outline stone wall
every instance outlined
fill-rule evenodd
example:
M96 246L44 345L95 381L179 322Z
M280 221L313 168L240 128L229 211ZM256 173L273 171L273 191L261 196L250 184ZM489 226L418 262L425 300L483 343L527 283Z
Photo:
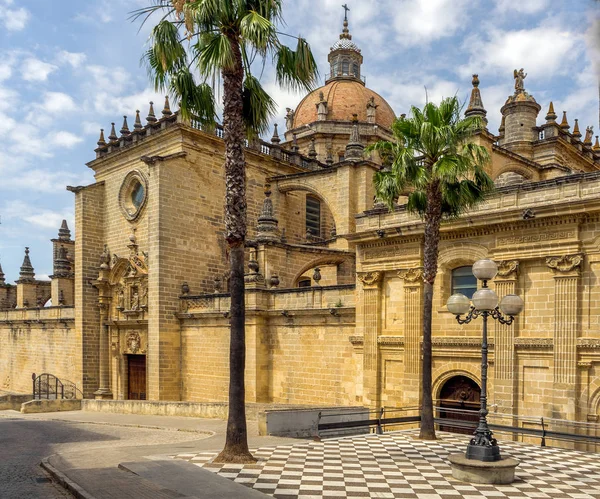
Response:
M60 378L75 382L80 389L82 385L81 373L75 360L81 357L81 343L74 331L74 309L70 307L50 307L44 309L10 310L0 311L0 381L0 390L22 393L32 393L32 374L50 373Z

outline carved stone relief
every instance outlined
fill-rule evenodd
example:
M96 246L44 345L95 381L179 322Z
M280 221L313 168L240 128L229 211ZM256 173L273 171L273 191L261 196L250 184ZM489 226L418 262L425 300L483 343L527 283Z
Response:
M361 283L366 286L372 286L376 284L381 280L382 276L382 272L378 271L371 272L357 273L357 277Z
M570 272L577 268L582 264L583 260L583 254L576 254L574 255L568 255L552 257L547 257L546 262L547 266L557 272L561 273L565 273Z
M397 275L407 283L416 283L422 280L423 276L423 267L417 267L419 268L403 269L398 271Z

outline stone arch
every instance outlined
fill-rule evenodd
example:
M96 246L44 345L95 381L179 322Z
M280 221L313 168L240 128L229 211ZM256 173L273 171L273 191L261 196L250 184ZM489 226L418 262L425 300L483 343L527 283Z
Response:
M591 414L600 416L600 379L596 378L591 382L588 390L588 394L590 394L589 401L587 409L588 413ZM584 392L582 398L585 400L586 393Z
M335 190L334 185L336 176L333 177L334 183L328 182L330 177L312 177L301 179L285 179L277 182L277 186L279 193L285 193L295 191L304 191L320 199L326 205L334 220L335 226L339 229L342 225L342 215L332 194Z
M337 266L349 260L350 258L346 256L333 257L329 256L322 256L324 257L319 257L312 260L306 264L296 273L292 282L292 286L296 287L298 282L303 275L308 271L316 267L321 267L334 265Z
M505 165L500 168L496 171L493 179L495 184L501 176L508 173L512 173L523 177L524 182L530 182L539 180L539 175L530 168L520 165L512 163L512 164ZM511 183L506 185L512 185Z
M447 363L434 371L432 377L433 381L432 386L432 393L434 400L439 398L444 384L452 378L458 376L463 376L468 378L475 382L479 386L481 387L481 383L480 374L468 366L464 365L453 367L456 363Z
M439 282L440 290L435 299L439 301L439 307L445 304L451 293L452 270L459 267L471 265L478 260L487 258L489 253L488 248L482 245L474 243L470 243L456 242L440 248L440 252L438 262L439 271L437 281Z

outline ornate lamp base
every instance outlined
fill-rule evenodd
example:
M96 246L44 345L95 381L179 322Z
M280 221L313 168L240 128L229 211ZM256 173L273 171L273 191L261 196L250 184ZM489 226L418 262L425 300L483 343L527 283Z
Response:
M486 462L467 459L464 454L460 453L448 455L452 470L452 476L456 479L465 482L483 484L509 484L515 481L515 469L519 463L516 459L510 458L504 458L498 461L490 462Z
M500 450L498 445L480 445L468 444L467 449L465 457L471 460L476 460L486 462L492 462L501 460Z

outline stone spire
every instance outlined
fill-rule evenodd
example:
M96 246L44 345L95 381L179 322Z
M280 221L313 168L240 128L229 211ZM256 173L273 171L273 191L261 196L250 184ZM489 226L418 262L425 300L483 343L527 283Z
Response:
M498 131L499 133L499 135L503 136L505 133L505 116L503 115L501 120L501 124Z
M593 128L593 126L589 126L587 127L586 128L586 133L583 144L587 146L592 146Z
M355 161L359 161L363 159L364 145L360 142L360 137L357 114L353 114L352 125L352 130L350 136L350 140L346 146L345 153L345 160Z
M153 106L153 102L151 101L149 102L150 106L149 110L148 115L146 118L147 123L149 124L153 124L157 122L157 118L156 118Z
M276 124L274 124L274 128L273 135L271 139L271 143L274 144L278 144L281 142L280 138L278 134L278 125Z
M120 131L121 137L127 136L131 133L128 126L127 120L127 116L123 116L124 120Z
M98 147L101 148L105 147L107 144L104 135L104 129L100 129L100 135L99 139L97 143Z
M116 132L115 125L114 121L112 124L111 122L111 132L109 136L108 135L109 143L110 145L114 145L118 144L118 138Z
M4 286L5 284L5 274L3 272L1 264L0 265L0 286Z
M270 198L272 192L270 188L270 184L266 184L264 192L265 196L261 213L258 218L257 235L257 241L261 242L268 241L278 241L279 239L277 232L278 230L278 220L274 215L273 204Z
M600 150L600 147L599 136L596 136L596 140L594 145L592 149L595 151L596 151Z
M575 123L574 128L572 134L574 138L579 139L583 136L582 135L579 128L578 119L574 119Z
M549 108L545 119L547 123L555 123L556 121L557 116L554 109L553 102L551 101L549 105Z
M162 113L163 118L167 118L171 116L173 114L170 108L169 100L169 96L165 96L165 101Z
M34 269L32 266L31 261L29 255L29 247L25 247L25 254L24 258L23 263L20 269L20 277L19 282L30 282L35 280L35 276Z
M71 241L71 233L66 220L63 219L61 225L61 226L58 232L58 239L62 241Z
M138 110L136 110L136 115L135 122L133 127L134 129L134 133L139 131L142 130L143 126L141 122L140 115L140 111Z
M559 126L563 129L567 131L570 127L567 120L567 112L565 111L563 111L563 115L562 120Z
M474 74L472 81L473 88L471 92L471 95L468 108L465 112L466 117L478 116L482 118L483 122L487 125L487 120L486 116L487 112L484 107L483 104L479 88L478 89L480 81L477 74Z
M71 265L68 259L67 254L67 250L62 244L58 251L58 254L54 264L55 269L54 274L55 277L71 277Z

